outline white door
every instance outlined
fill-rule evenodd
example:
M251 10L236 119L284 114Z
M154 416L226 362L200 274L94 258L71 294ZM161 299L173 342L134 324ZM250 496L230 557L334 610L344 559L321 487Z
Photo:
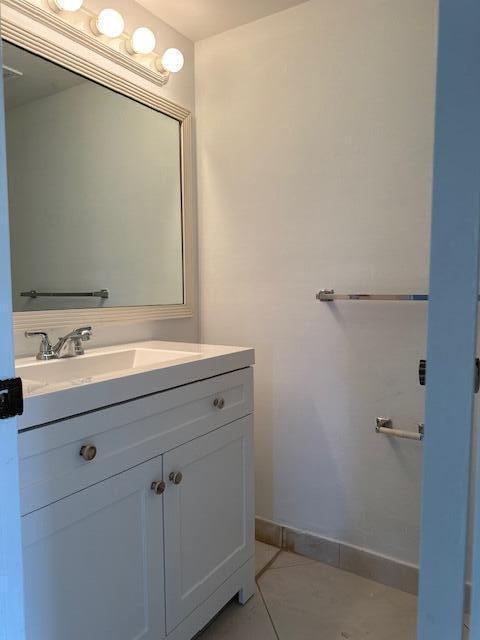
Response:
M16 419L0 419L0 636L1 640L22 640L24 636L20 519L17 438ZM14 375L10 262L10 244L8 218L7 180L6 171L4 110L3 83L0 81L0 379L11 379ZM0 405L4 394L0 390ZM0 64L3 57L0 51Z
M165 555L167 606L167 632L171 631L254 554L253 495L251 460L253 459L252 448L253 418L249 416L179 447L164 455L164 478L167 484L165 495Z
M165 636L163 551L163 497L151 490L152 482L162 479L162 461L160 457L111 478L23 517L26 629L27 640L160 640Z
M466 556L474 375L477 335L478 283L480 220L480 3L476 0L439 0L439 16L435 159L432 219L427 381L423 469L421 562L419 591L418 640L461 640L463 636L464 596L466 577ZM479 639L478 631L473 631L471 638ZM474 612L474 625L478 615L478 606ZM474 592L479 591L474 575Z

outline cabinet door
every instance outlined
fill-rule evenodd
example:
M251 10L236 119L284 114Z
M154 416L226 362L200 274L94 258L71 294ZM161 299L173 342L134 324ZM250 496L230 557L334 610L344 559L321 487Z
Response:
M167 486L165 494L165 550L167 621L167 633L172 630L219 587L234 571L243 565L254 553L253 473L252 446L252 416L248 416L179 447L164 455L164 475ZM180 483L174 485L173 479Z
M163 496L155 494L151 487L153 481L162 479L162 461L159 457L23 517L23 538L27 640L159 640L165 636L163 551Z

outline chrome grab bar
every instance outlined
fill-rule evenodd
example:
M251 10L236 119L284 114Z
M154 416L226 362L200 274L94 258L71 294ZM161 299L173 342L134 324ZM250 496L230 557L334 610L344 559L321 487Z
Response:
M22 297L28 297L34 299L40 297L96 297L105 299L109 299L109 291L106 289L102 289L97 291L83 292L39 292L35 290L25 291L21 292L20 295Z
M332 302L336 300L350 300L373 301L428 301L429 297L428 294L364 294L360 293L346 294L338 294L332 289L321 289L316 295L317 300L325 302Z
M380 417L376 419L376 425L375 429L376 433L384 434L389 436L418 441L423 441L424 437L424 424L420 423L418 426L418 433L411 431L399 430L393 428L393 419Z

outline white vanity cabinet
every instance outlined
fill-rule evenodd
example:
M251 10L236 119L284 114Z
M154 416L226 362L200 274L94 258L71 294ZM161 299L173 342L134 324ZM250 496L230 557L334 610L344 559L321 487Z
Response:
M27 640L162 640L189 640L238 592L243 603L254 592L253 426L252 371L249 367L21 432L19 436L22 509ZM85 446L91 447L85 460Z
M166 586L167 632L171 631L215 591L239 567L245 564L252 555L254 524L253 519L252 418L249 416L177 448L164 455L165 476L170 483L177 481L165 493L164 501L165 523L165 547L168 551L165 558Z
M154 494L150 487L152 480L162 476L162 459L156 458L23 517L23 531L26 619L26 636L28 640L158 640L164 637L163 514L162 497Z

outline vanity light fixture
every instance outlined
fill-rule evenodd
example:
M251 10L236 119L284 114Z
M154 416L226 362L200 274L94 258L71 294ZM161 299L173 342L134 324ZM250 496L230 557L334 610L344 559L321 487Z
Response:
M131 38L126 44L127 51L132 54L149 54L153 52L156 46L156 40L154 32L146 27L137 27L133 33Z
M127 68L134 68L144 77L161 86L167 83L171 74L179 72L183 68L185 60L181 50L172 47L166 49L161 57L155 51L157 44L155 33L149 28L145 26L138 26L131 35L125 32L125 20L120 12L110 7L104 8L97 15L83 5L85 0L34 0L45 2L52 12L64 19L69 29L77 27L82 38L94 36L106 36L102 40L101 45L111 47L112 53L120 63ZM77 12L82 15L82 19L74 23L67 14ZM84 24L90 25L91 34L85 33ZM54 23L58 29L58 18L51 17Z
M58 13L62 11L71 12L76 12L81 8L83 4L83 0L49 0L48 3L52 10Z
M110 38L116 38L122 35L125 27L124 17L119 12L114 9L106 8L101 10L97 17L93 19L91 24L93 32L97 35L104 35Z
M164 74L171 73L177 73L183 68L184 64L184 57L181 51L175 48L168 48L164 53L161 59L157 60L156 64L160 72Z

